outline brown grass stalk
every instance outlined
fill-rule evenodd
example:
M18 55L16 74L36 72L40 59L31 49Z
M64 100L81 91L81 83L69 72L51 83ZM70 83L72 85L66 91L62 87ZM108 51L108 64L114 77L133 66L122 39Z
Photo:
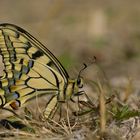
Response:
M102 135L105 131L106 125L106 112L105 99L105 92L103 87L99 81L98 80L98 85L100 90L99 101L100 106L99 104L100 108L100 111L99 109L100 115L100 132Z

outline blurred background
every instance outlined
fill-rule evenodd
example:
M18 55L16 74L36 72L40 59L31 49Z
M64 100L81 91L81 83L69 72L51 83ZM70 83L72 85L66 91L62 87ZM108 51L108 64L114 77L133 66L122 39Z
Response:
M133 1L129 0L125 1L119 0L115 1L109 0L104 0L100 1L96 0L40 0L42 1L34 0L26 0L22 1L12 0L0 0L0 23L12 23L17 25L25 29L45 45L61 62L72 77L76 75L83 66L83 63L90 63L95 55L98 62L109 79L122 82L122 79L130 77L136 80L140 79L140 22L140 1L138 0ZM94 72L94 66L90 71L90 73Z

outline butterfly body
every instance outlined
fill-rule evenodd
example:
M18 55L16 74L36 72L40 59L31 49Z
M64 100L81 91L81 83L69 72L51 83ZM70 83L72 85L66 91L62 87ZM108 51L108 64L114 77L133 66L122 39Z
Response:
M52 53L41 43L35 38L23 29L15 25L6 23L4 24L0 24L0 55L2 56L2 60L4 64L3 76L0 79L0 106L3 107L10 105L13 109L17 109L24 104L33 98L37 96L41 96L45 94L50 94L53 96L48 103L46 108L45 115L47 119L53 113L51 112L55 112L55 108L57 108L59 102L64 102L71 99L72 96L78 93L81 83L79 82L80 78L73 80L69 79L69 76L66 71L62 65Z

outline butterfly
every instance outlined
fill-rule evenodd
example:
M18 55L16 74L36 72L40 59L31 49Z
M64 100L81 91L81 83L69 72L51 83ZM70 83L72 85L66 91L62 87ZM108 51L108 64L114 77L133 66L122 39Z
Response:
M68 100L72 99L72 96L77 95L81 92L80 90L83 86L82 79L80 73L76 79L70 79L68 74L61 63L58 60L45 46L29 33L23 29L13 24L4 23L0 25L0 54L2 57L2 61L4 65L3 75L0 78L0 107L2 108L7 106L11 106L11 108L15 110L22 106L29 101L37 96L51 94L53 95L47 104L44 114L45 118L51 118L53 117L58 106L58 102L65 102Z

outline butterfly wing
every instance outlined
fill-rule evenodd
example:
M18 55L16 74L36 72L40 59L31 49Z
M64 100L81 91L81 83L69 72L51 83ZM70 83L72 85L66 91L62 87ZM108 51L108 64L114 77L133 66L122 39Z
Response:
M1 52L3 59L5 67L5 69L9 69L10 68L6 68L11 65L11 62L15 61L21 58L30 59L36 60L38 62L49 66L54 65L54 67L61 75L66 83L69 77L66 71L61 64L57 59L44 45L31 35L27 32L21 28L15 25L9 24L0 24L0 40Z
M4 70L4 74L2 78L0 80L0 92L1 104L10 104L15 110L17 106L21 106L24 103L33 98L37 95L43 95L41 94L51 93L58 94L59 90L63 90L68 81L68 77L69 77L67 73L61 64L53 54L43 45L40 42L27 32L21 28L11 24L0 24L0 52L2 56L5 69ZM56 96L55 98L55 104L52 106L55 106L56 102Z

